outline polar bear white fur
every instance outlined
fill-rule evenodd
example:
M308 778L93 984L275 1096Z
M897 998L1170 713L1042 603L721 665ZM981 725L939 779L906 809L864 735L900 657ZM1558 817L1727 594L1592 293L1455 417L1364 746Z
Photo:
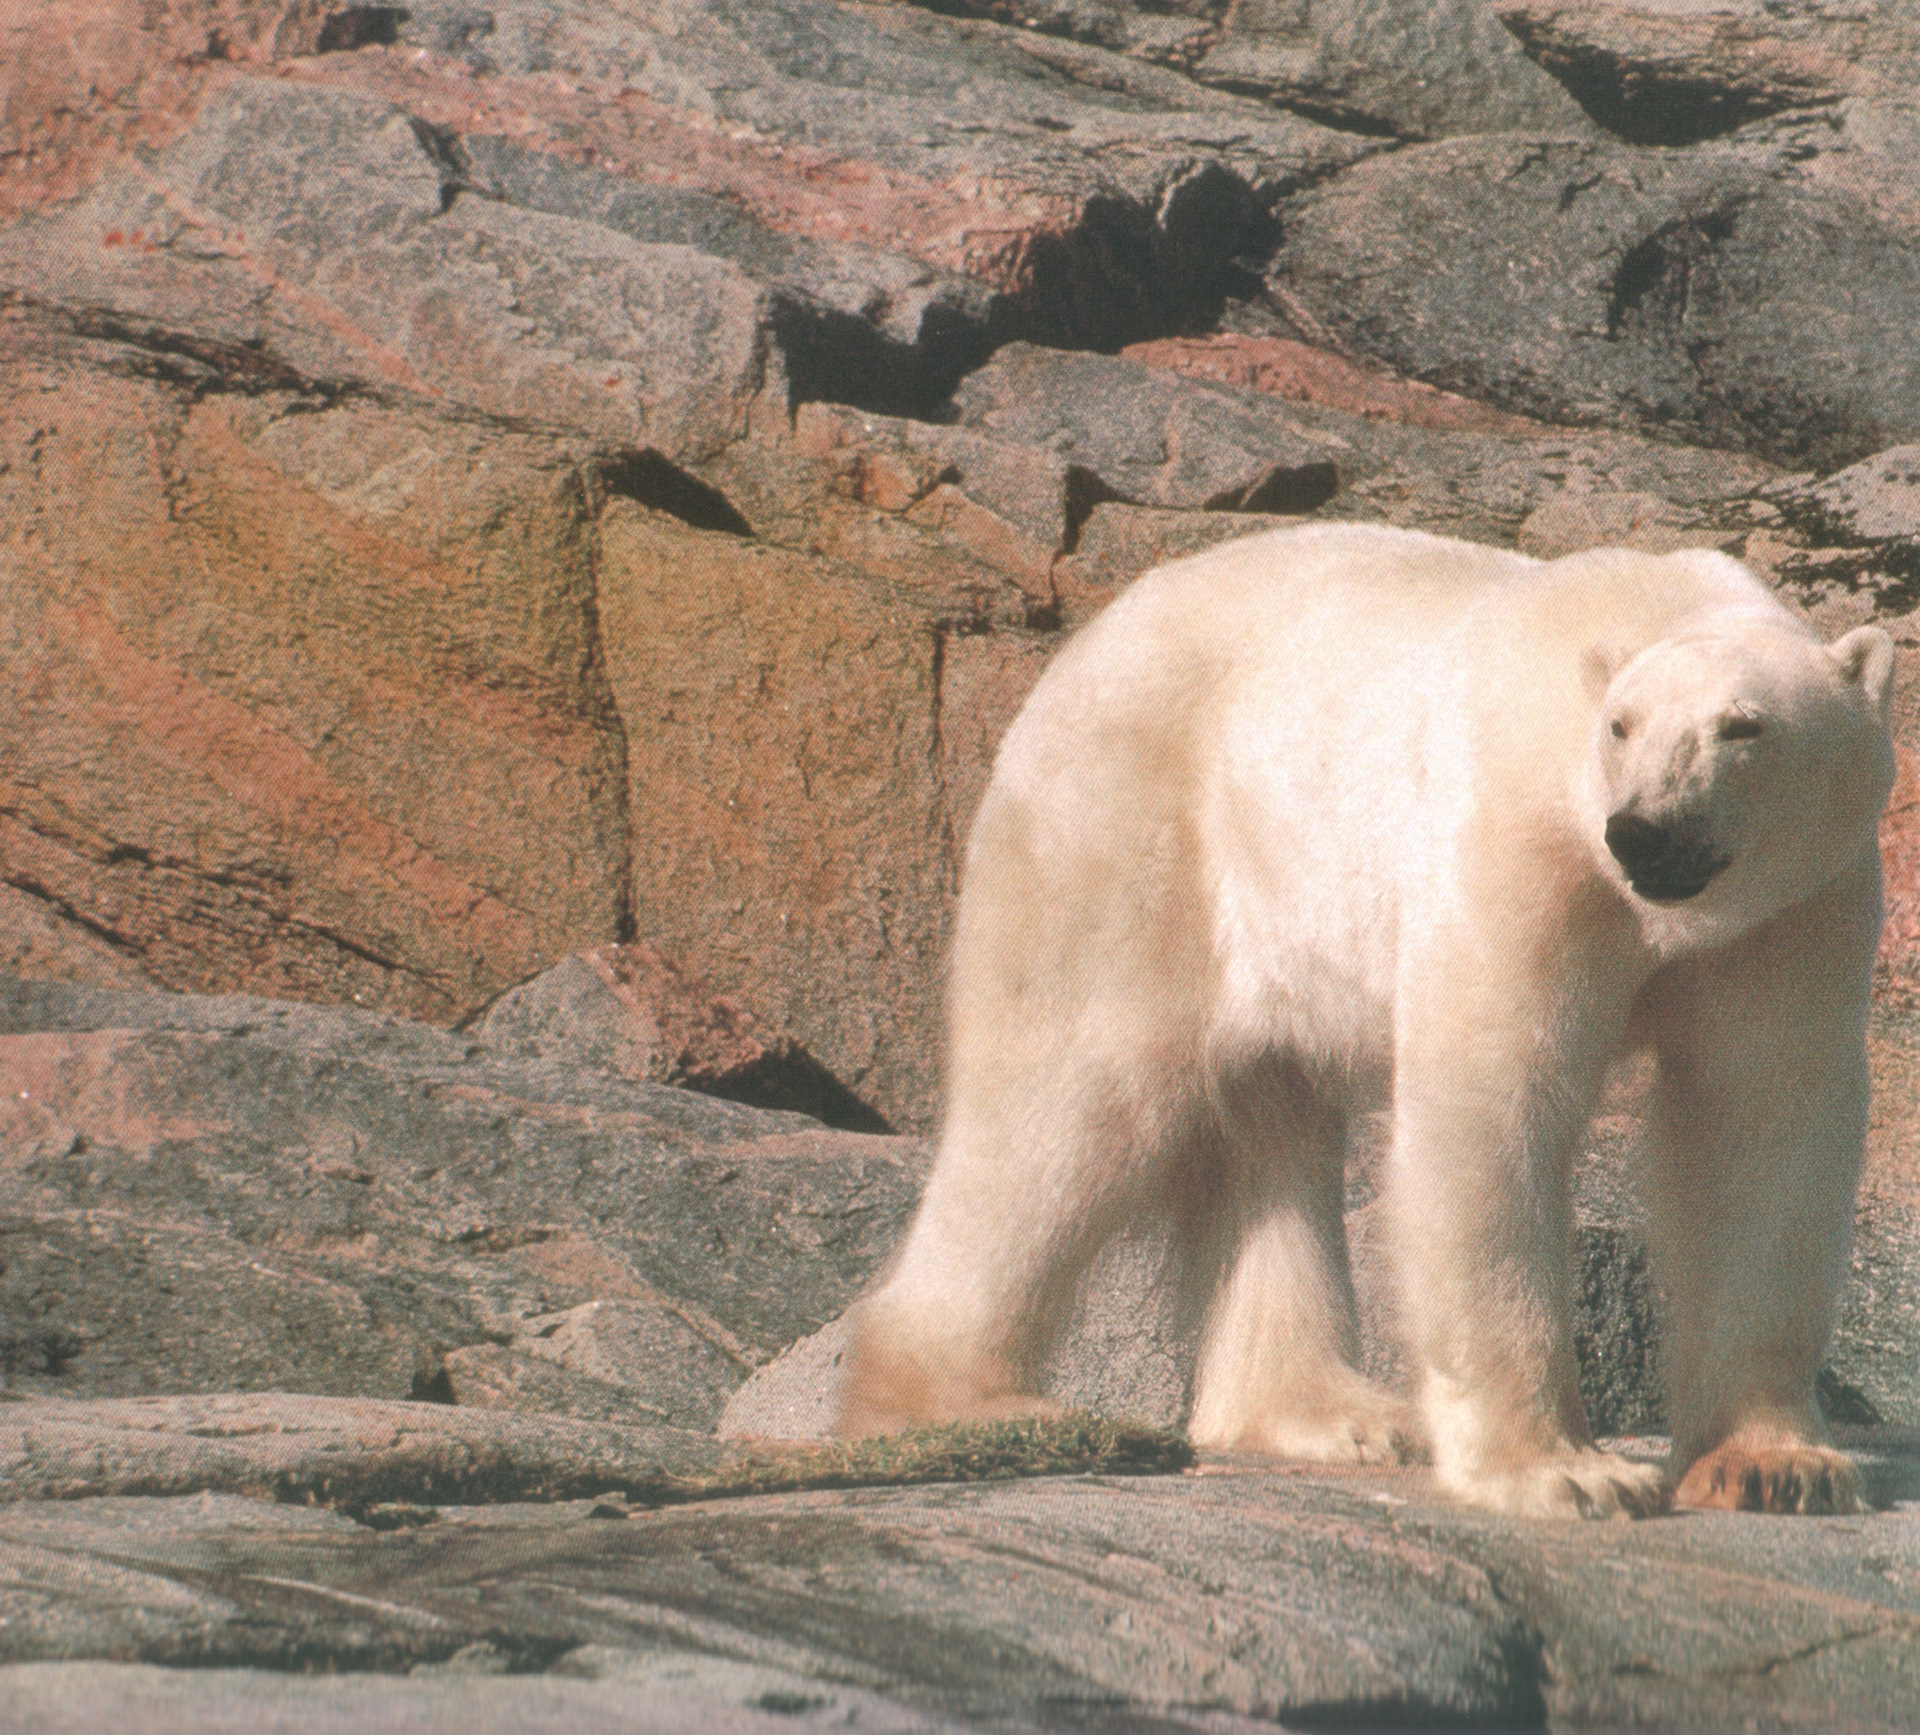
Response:
M913 1229L889 1274L857 1310L841 1428L848 1433L1038 1407L1032 1386L1094 1251L1131 1218L1165 1212L1204 1321L1189 1432L1198 1444L1329 1461L1369 1461L1429 1445L1441 1484L1484 1507L1523 1513L1643 1513L1667 1498L1659 1472L1594 1449L1575 1378L1568 1166L1610 1062L1640 1047L1656 1061L1645 1165L1655 1258L1671 1312L1667 1369L1681 1501L1830 1509L1851 1503L1847 1460L1827 1447L1812 1392L1844 1269L1868 1102L1864 1018L1882 906L1875 826L1891 784L1891 640L1864 627L1826 648L1737 562L1716 552L1591 551L1551 563L1426 535L1349 525L1282 531L1228 545L1149 573L1064 649L1009 730L971 834L951 972L948 1108L937 1164ZM1362 1377L1342 1212L1349 1117L1390 1101L1387 1207L1420 1391L1411 1406Z

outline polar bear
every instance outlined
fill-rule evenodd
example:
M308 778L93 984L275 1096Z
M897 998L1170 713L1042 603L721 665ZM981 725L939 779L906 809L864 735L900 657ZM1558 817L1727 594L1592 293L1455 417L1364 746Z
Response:
M1008 732L970 836L951 965L947 1119L923 1204L894 1265L854 1313L842 1432L1041 1408L1032 1386L1092 1254L1131 1218L1165 1212L1202 1329L1189 1432L1197 1445L1359 1463L1430 1450L1442 1486L1481 1507L1524 1514L1640 1514L1670 1498L1659 1470L1596 1450L1582 1410L1574 1359L1569 1164L1610 1062L1649 1049L1656 1079L1643 1158L1655 1260L1672 1316L1666 1358L1680 1502L1832 1510L1852 1504L1850 1465L1827 1445L1812 1393L1846 1263L1868 1097L1864 1020L1882 905L1875 827L1891 785L1891 640L1865 626L1826 646L1727 555L1598 550L1550 562L1382 526L1324 526L1265 533L1150 572L1064 648ZM1391 1103L1385 1191L1418 1402L1363 1378L1342 1216L1345 1130L1356 1111Z

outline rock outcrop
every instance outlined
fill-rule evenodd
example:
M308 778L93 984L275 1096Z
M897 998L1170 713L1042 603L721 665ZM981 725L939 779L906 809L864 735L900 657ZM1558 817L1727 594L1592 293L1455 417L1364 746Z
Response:
M1417 1479L1250 1476L939 1494L799 1495L609 1525L583 1506L462 1508L716 1459L715 1430L795 1439L818 1429L841 1311L886 1255L916 1198L939 1105L940 978L966 834L1000 735L1061 638L1154 562L1294 518L1384 520L1554 556L1601 543L1722 546L1754 563L1828 635L1877 619L1902 645L1873 1046L1876 1098L1851 1282L1822 1393L1837 1422L1886 1431L1920 1424L1920 686L1909 654L1920 632L1920 31L1895 0L1154 0L488 0L47 0L0 37L0 977L0 1408L135 1403L135 1412L59 1420L60 1456L123 1463L140 1404L241 1405L260 1450L203 1443L205 1485L303 1497L256 1463L389 1460L416 1479L399 1536L284 1504L121 1496L0 1512L6 1693L44 1727L99 1724L120 1695L174 1706L172 1664L426 1671L391 1695L201 1673L248 1718L402 1718L437 1693L459 1719L844 1720L880 1727L1478 1720L1541 1726L1911 1722L1909 1548L1897 1514L1776 1533L1716 1520L1550 1542L1432 1506ZM1658 1431L1656 1307L1629 1185L1633 1093L1622 1087L1581 1166L1583 1356L1593 1414L1629 1435ZM1053 1378L1064 1399L1177 1421L1189 1352L1146 1239L1108 1256ZM1364 1149L1348 1200L1377 1370L1395 1358ZM1882 1505L1917 1492L1897 1452L1869 1477ZM1640 1613L1605 1601L1616 1578L1648 1588Z
M568 954L639 937L791 1038L873 1117L924 1130L937 1112L937 980L965 828L998 735L1061 633L1152 560L1279 513L1379 518L1555 553L1601 540L1741 548L1830 613L1905 618L1901 546L1820 505L1821 480L1777 465L1855 466L1910 439L1910 55L1897 12L1740 10L1684 26L1645 6L1312 5L851 6L825 0L572 10L175 0L165 7L53 7L44 28L9 35L0 334L6 354L0 944L8 968L100 984L293 995L458 1023ZM1718 120L1698 139L1649 145L1620 115L1695 90ZM1595 97L1602 60L1626 95Z

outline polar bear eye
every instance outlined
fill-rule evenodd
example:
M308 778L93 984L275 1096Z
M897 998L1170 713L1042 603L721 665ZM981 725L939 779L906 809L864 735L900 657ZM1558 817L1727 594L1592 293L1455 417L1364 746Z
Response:
M1741 711L1736 711L1721 719L1717 731L1719 739L1726 741L1747 740L1759 736L1762 732L1762 721L1757 717Z
M1615 740L1626 740L1631 732L1631 724L1623 717L1617 717L1610 723L1610 732Z

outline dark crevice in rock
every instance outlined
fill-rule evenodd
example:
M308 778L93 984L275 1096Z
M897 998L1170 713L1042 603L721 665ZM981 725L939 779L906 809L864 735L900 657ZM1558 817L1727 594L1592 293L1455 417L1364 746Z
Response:
M704 1095L757 1108L801 1113L840 1131L889 1135L894 1130L887 1120L846 1086L797 1042L771 1049L749 1063L712 1075L690 1075L675 1082Z
M1059 552L1063 555L1075 553L1085 525L1096 507L1105 503L1128 503L1092 469L1081 465L1072 465L1065 472L1063 491L1063 531Z
M861 317L784 294L773 301L770 323L788 373L790 409L806 402L837 402L872 413L929 421L941 419L944 404L962 378L989 359L996 342L985 324L958 309L928 307L913 343L900 342Z
M440 172L442 181L440 204L443 215L461 192L475 191L484 193L458 134L452 129L410 115L408 122L421 148Z
M1732 236L1737 206L1725 206L1662 228L1629 248L1622 256L1609 290L1606 329L1608 339L1618 341L1637 319L1650 320L1677 330L1685 316L1696 278L1713 269L1717 250Z
M623 498L668 514L693 527L751 538L753 527L723 493L679 468L656 450L649 448L603 455L592 463L590 479L593 500L596 510L610 498Z
M141 957L141 948L131 937L96 918L28 875L12 874L0 879L0 883L44 905L55 918L69 922L109 945L116 951L136 960Z
M1541 29L1523 13L1507 13L1502 20L1530 58L1556 79L1598 126L1631 144L1658 147L1683 147L1725 136L1756 120L1793 109L1822 106L1835 98L1814 88L1799 89L1763 79L1744 81L1732 66L1723 77L1709 79L1637 64L1595 45L1570 42Z
M89 1347L88 1339L82 1334L69 1328L43 1321L11 1321L0 1324L0 1374L9 1384L23 1376L61 1377L69 1371L69 1365ZM5 1262L0 1260L0 1275L5 1273Z
M1204 81L1212 88L1261 101L1276 109L1329 129L1362 137L1388 139L1403 143L1420 143L1425 135L1406 131L1381 116L1341 105L1315 102L1293 93L1279 96L1271 86L1252 79L1209 78Z
M443 1363L430 1368L422 1367L416 1371L408 1396L411 1401L447 1405L455 1405L457 1400L449 1373Z
M1879 1426L1885 1419L1868 1396L1856 1386L1843 1379L1830 1368L1823 1366L1816 1377L1816 1396L1822 1415L1830 1422L1845 1426Z
M1396 1698L1388 1700L1359 1700L1288 1707L1284 1727L1308 1735L1337 1735L1342 1732L1422 1731L1489 1727L1481 1711L1419 1698ZM1511 1705L1495 1726L1514 1735L1548 1729L1544 1682L1547 1675L1538 1640L1517 1637L1502 1649L1508 1653L1502 1659L1511 1671L1506 1683Z
M1214 163L1168 193L1161 220L1137 203L1117 198L1090 198L1073 229L1034 237L1023 263L1023 285L995 307L996 340L1022 339L1055 348L1110 352L1154 337L1211 330L1233 297L1245 297L1257 284L1256 268L1279 242L1278 224L1243 181Z
M419 977L422 973L400 960L384 954L364 942L321 924L286 915L281 920L286 927L309 935L377 967L396 974Z
M307 379L264 348L212 339L192 333L135 324L106 309L58 310L60 319L75 336L120 344L154 358L157 374L196 392L223 391L252 394L275 392L318 393L332 398L352 391L352 386L327 384ZM169 370L168 361L180 364Z
M1203 510L1304 516L1330 501L1338 491L1338 471L1333 461L1318 461L1296 466L1276 465L1246 485L1221 491L1203 502Z
M329 15L323 23L315 43L314 52L318 54L351 51L367 45L393 45L399 41L401 27L409 18L409 8L394 6L350 6Z
M634 834L631 788L631 742L610 669L601 598L601 551L597 535L587 537L588 579L581 601L585 655L581 676L614 757L609 791L616 808L618 835L623 841L617 857L613 941L623 945L635 939L638 924L632 870ZM585 517L596 513L604 502L594 496L608 483L587 465L573 479L575 509ZM720 502L744 525L745 521L721 495ZM485 1015L478 1008L461 1028ZM702 488L693 477L685 480Z

